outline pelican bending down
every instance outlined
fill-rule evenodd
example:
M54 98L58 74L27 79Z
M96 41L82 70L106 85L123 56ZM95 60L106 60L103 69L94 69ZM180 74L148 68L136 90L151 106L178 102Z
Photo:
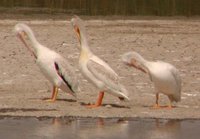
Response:
M122 57L123 62L140 70L144 72L145 73L149 74L151 81L153 81L156 91L155 90L156 96L156 103L154 107L157 108L161 107L159 105L158 99L159 101L159 93L162 93L168 96L168 97L170 101L168 108L172 108L172 102L175 101L177 102L181 100L181 79L178 70L172 65L171 64L160 61L152 62L146 60L139 54L135 52L127 52L129 53L125 53Z
M78 17L76 15L75 17L71 19L71 22L78 39L80 43L81 49L79 60L79 66L81 71L83 75L99 89L99 96L95 104L93 105L89 105L89 107L97 107L101 105L103 100L104 92L107 92L113 95L118 97L120 100L127 99L128 101L128 93L124 86L120 84L118 75L115 72L110 66L98 57L93 54L89 48L86 37L85 28L83 21Z
M42 45L37 41L32 30L25 24L20 23L15 25L15 31L17 35L24 44L33 55L35 58L37 64L41 70L42 72L46 77L53 85L53 89L52 96L51 98L46 100L46 101L53 102L57 99L56 98L58 92L58 88L74 96L76 96L76 92L78 87L78 81L76 76L72 68L63 57L62 57L57 53ZM27 42L28 39L32 48L30 48Z

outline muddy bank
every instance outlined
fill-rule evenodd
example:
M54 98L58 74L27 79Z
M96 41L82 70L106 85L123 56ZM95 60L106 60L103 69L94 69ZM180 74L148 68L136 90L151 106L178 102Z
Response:
M173 19L141 20L132 19L124 20L106 20L103 18L86 20L88 36L88 40L92 51L107 62L119 75L123 83L130 92L131 101L127 102L121 102L116 98L106 93L103 103L103 107L95 109L88 109L81 104L85 104L95 102L98 90L85 80L80 73L78 69L78 61L79 51L77 47L78 43L70 24L68 15L67 20L32 20L29 18L19 18L14 20L10 19L0 20L0 45L1 49L0 54L1 69L0 76L0 116L34 116L38 117L43 116L57 117L62 116L85 117L133 117L170 118L180 119L189 118L200 118L200 112L199 108L200 104L200 48L200 24L199 19L193 20L187 20L183 19L177 20ZM13 26L19 22L23 22L28 24L33 29L38 40L46 46L56 51L66 58L75 68L77 73L80 78L81 91L77 96L77 100L62 91L58 94L58 100L54 103L49 103L42 100L51 96L52 85L44 77L35 63L33 58L16 37L13 32ZM177 107L171 110L164 109L160 110L156 110L151 108L155 101L154 88L148 77L142 73L134 69L127 67L121 62L120 58L122 54L131 50L135 50L149 60L162 60L170 63L176 66L180 71L183 82L182 91L182 102L175 104ZM168 105L168 100L166 96L161 96L160 101L162 105Z

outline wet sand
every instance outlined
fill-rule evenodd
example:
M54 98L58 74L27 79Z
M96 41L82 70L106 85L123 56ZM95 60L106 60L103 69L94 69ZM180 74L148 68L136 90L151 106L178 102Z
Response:
M53 117L67 116L72 117L114 117L167 118L171 119L200 118L200 54L200 19L159 19L153 20L154 19L143 20L131 19L123 20L119 19L111 20L107 20L102 17L88 20L86 20L86 24L88 35L88 39L91 50L97 55L108 63L121 77L121 81L129 91L131 100L128 102L122 102L117 98L108 94L105 95L102 107L95 109L88 109L81 104L94 103L98 94L97 89L83 78L78 69L78 61L79 51L77 47L78 43L69 21L69 16L64 20L38 19L23 18L22 17L15 19L0 19L0 44L1 48L0 55L1 68L0 77L0 116L33 116L40 117L44 116ZM57 101L53 103L46 102L42 99L51 97L51 91L52 87L48 80L46 80L35 63L34 59L20 41L16 37L13 32L14 25L20 22L27 23L34 31L37 38L40 43L54 50L63 56L74 66L77 73L80 78L80 85L81 91L77 96L77 100L68 94L61 91L59 92ZM165 109L156 110L151 108L155 101L154 88L148 76L132 68L125 66L121 61L121 54L131 50L135 50L149 60L162 60L170 63L176 66L180 71L182 79L182 101L176 104L177 107L171 110ZM160 103L163 105L168 105L168 97L161 95ZM83 19L89 19L88 16Z

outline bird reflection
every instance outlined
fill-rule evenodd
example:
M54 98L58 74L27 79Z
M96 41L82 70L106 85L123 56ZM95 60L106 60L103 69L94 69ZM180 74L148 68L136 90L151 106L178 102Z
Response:
M126 138L127 134L126 135L127 129L127 125L125 121L126 120L112 119L96 118L98 119L87 120L77 120L76 123L76 129L78 137L82 139L86 139L101 138L107 138L111 139L122 138Z
M171 139L175 139L180 138L180 136L181 124L179 120L170 120L156 119L154 120L140 120L131 122L128 127L129 129L129 135L134 138L147 138L149 139L154 138Z
M34 134L40 137L49 138L58 138L63 139L61 138L66 138L67 134L69 136L67 137L74 138L74 136L71 131L71 126L69 126L70 124L73 120L66 118L53 118L51 119L47 119L40 121L44 124L42 124L36 128Z
M174 119L170 120L163 120L165 121L158 119L156 119L156 126L154 131L152 132L152 136L155 137L172 138L170 139L180 138L180 132L181 126L180 121L175 119L174 121Z
M181 122L178 120L174 120L152 119L138 119L114 118L110 119L100 118L80 118L76 119L62 118L55 118L51 119L45 120L45 123L35 129L35 134L39 135L41 137L66 138L74 139L78 138L85 139L104 138L115 139L119 139L124 138L122 139L139 138L145 138L152 139L150 138L175 139L180 138Z

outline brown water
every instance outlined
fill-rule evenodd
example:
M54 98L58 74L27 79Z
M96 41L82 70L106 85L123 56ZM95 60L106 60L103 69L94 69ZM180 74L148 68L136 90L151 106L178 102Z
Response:
M149 119L131 119L127 120L123 119L101 119L103 118L95 119L78 119L56 118L46 118L42 119L30 118L5 118L0 120L0 135L2 139L63 139L192 139L199 138L200 132L200 120L182 120L184 121L176 120L171 120Z

